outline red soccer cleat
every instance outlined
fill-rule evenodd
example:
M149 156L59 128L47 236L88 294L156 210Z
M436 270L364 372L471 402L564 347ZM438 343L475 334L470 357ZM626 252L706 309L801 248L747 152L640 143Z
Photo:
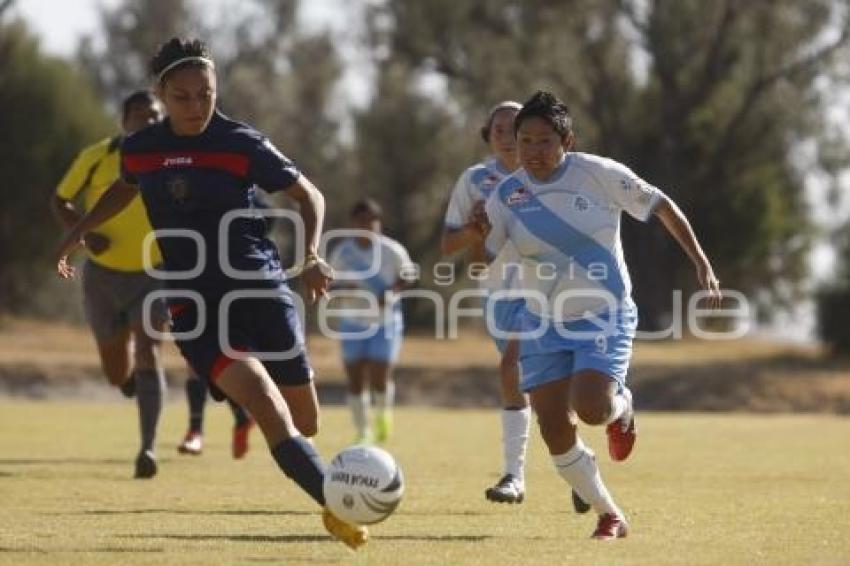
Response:
M632 415L624 429L623 422L619 420L612 423L607 426L606 431L608 442L608 446L610 457L615 461L622 461L627 459L632 452L636 439L636 429L634 416Z
M628 533L628 524L624 517L609 513L600 516L596 529L590 538L601 540L611 540L619 538L625 538Z
M629 405L627 413L617 420L607 425L606 430L608 441L608 448L610 457L615 461L622 461L627 459L632 452L636 439L636 429L634 411L632 405L632 397L630 391L624 387L623 394L628 400Z
M249 419L244 425L234 427L233 431L232 446L232 455L234 459L242 459L248 451L249 447L248 439L250 431L254 424L253 419Z

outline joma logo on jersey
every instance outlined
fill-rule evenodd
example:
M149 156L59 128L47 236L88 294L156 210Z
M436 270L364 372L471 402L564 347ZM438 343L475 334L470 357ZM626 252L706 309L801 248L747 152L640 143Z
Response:
M193 161L192 157L186 156L180 156L176 157L168 157L164 159L163 166L168 167L186 165L192 165Z
M511 206L528 202L531 198L530 194L525 187L520 187L509 195L506 200L506 205Z

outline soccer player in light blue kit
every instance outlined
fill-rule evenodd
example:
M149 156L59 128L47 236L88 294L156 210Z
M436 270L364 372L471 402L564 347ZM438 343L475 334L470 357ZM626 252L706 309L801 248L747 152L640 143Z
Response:
M637 322L637 310L630 296L631 287L620 239L620 218L623 211L643 222L655 215L693 261L700 284L708 292L711 305L718 307L722 294L710 263L682 212L668 197L616 161L570 150L575 142L568 108L550 93L539 91L526 103L514 119L521 168L502 182L486 202L487 252L494 257L509 240L515 244L521 257L521 279L527 296L521 319L521 389L528 393L556 470L600 516L593 538L612 539L627 536L627 520L602 481L593 453L577 435L570 407L585 424L607 426L609 453L616 462L629 456L636 437L631 395L625 383Z
M483 205L496 186L519 166L513 127L514 118L522 105L513 101L503 101L493 107L481 132L482 139L487 143L492 153L491 157L465 170L459 178L452 192L444 221L444 230L441 244L442 252L447 255L465 250L471 263L486 262L484 250L485 233L475 217L483 211ZM518 386L518 345L516 341L493 335L494 340L501 355L500 369L502 406L501 415L504 471L497 483L485 490L485 498L495 502L521 503L525 495L524 466L530 420L530 410L527 397L520 392ZM490 293L511 288L515 283L512 277L502 277L502 267L515 262L518 257L512 243L505 242L485 277L480 277L481 287ZM487 321L488 330L515 331L523 299L503 298L490 305L486 312L492 313L492 320Z
M343 310L339 331L344 334L341 341L343 361L349 384L348 401L356 431L356 441L360 443L385 442L391 434L395 387L391 371L397 361L403 338L403 322L401 304L395 294L410 281L414 273L408 252L399 242L382 234L382 209L376 201L366 198L355 203L351 211L352 226L363 234L344 239L330 254L329 263L339 275L330 288L341 291L330 295L339 299ZM369 423L370 397L374 397L375 417L374 435ZM374 298L373 309L364 308L366 299L364 293Z

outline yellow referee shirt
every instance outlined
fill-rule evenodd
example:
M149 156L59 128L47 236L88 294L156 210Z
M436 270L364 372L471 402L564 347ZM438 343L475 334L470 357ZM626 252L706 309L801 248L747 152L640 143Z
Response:
M57 196L70 201L80 197L85 211L89 211L112 184L120 175L120 138L108 138L88 147L79 154L59 185L57 191ZM126 208L96 229L96 232L109 238L110 244L107 250L98 255L87 252L92 260L106 268L125 272L140 271L144 270L143 253L143 240L152 229L140 196L138 194ZM153 265L161 264L161 255L158 247L154 241L150 252Z

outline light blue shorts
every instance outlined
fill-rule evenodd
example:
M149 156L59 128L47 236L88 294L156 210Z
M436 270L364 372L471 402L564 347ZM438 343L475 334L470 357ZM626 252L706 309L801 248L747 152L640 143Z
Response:
M496 330L502 333L517 332L521 331L521 316L524 309L524 304L525 300L521 298L513 299L515 298L494 300L487 298L485 302L485 321L487 324L487 330L491 337L494 341L500 353L504 354L506 348L510 338L503 335L500 336L493 332ZM487 315L493 309L492 319Z
M625 383L638 321L637 308L630 302L617 311L597 316L603 323L599 323L589 319L583 319L566 323L552 323L541 338L527 338L521 341L520 362L521 371L520 390L527 392L547 383L568 377L581 370L592 369L607 375L622 387ZM529 332L542 326L540 318L523 309L521 317L522 330Z
M364 337L341 338L343 360L346 365L360 361L375 361L390 364L394 364L398 359L403 337L403 321L399 315L392 322L382 325L375 326L371 331L369 326L350 321L343 320L340 325L339 332L349 334L366 333Z

